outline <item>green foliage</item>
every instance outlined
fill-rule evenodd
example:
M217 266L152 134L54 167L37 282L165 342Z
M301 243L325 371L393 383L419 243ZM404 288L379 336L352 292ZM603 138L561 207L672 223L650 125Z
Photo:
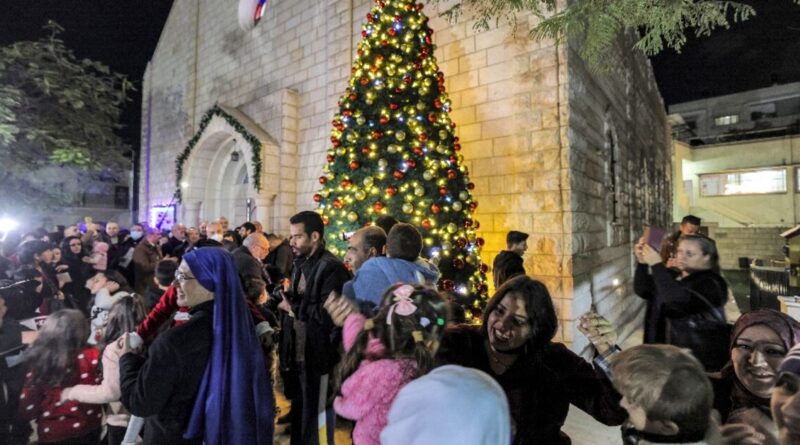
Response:
M464 15L475 21L474 27L478 30L485 30L503 23L510 23L516 32L519 17L530 13L541 20L528 32L532 38L562 40L567 37L577 42L580 55L595 69L606 70L619 60L615 49L621 35L627 31L637 32L639 37L634 47L648 55L655 55L668 47L679 52L687 40L687 32L700 36L708 35L716 28L729 28L732 23L744 21L757 13L751 6L739 2L707 0L577 0L568 2L566 9L557 10L555 0L459 0L442 14L452 21ZM434 3L440 3L444 0L430 0Z
M123 155L129 149L113 131L121 127L119 121L122 106L128 99L132 86L124 75L113 73L105 64L87 59L79 60L58 36L64 30L51 20L45 27L49 35L37 41L21 41L0 48L0 187L4 192L0 198L0 208L25 205L57 204L62 197L47 184L52 178L37 177L44 168L58 166L80 175L86 178L98 173L102 169L113 169L122 167L126 161Z
M440 287L447 291L454 291L458 301L473 305L468 317L479 311L487 298L486 267L480 261L480 248L484 241L475 235L479 223L472 218L477 205L469 191L475 186L470 182L449 113L450 107L444 84L444 75L437 67L428 20L414 0L379 0L367 16L348 88L339 101L339 111L334 118L324 177L320 177L321 190L314 198L327 225L326 236L329 248L335 253L344 254L347 244L340 236L369 224L382 215L389 215L418 227L424 239L423 255L438 264L441 274Z

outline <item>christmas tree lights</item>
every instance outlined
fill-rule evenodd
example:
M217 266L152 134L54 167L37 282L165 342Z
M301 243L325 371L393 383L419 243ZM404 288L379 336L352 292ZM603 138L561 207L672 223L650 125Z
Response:
M323 175L319 178L322 188L314 197L325 222L328 246L335 254L343 254L347 243L341 235L370 224L382 214L416 225L424 239L423 256L437 264L441 272L440 289L454 293L459 301L469 306L468 319L478 315L487 297L486 271L488 267L480 261L480 250L484 241L475 234L480 225L473 217L478 204L469 192L475 187L469 180L458 139L454 134L456 125L449 117L450 103L445 92L444 78L433 55L432 32L422 6L410 0L380 0L371 10L363 27L349 85L339 102L339 111L332 121L331 143Z

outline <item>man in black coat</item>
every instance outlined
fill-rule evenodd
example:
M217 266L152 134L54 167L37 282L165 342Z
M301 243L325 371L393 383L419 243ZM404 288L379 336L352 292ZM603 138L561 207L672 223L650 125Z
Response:
M243 286L251 279L256 278L266 281L263 275L263 270L261 262L269 251L269 244L265 236L260 233L252 233L244 239L242 247L237 248L233 252L234 261Z
M327 443L334 444L334 415L332 406L326 406L323 413L318 408L320 400L330 400L330 381L333 369L339 359L338 351L341 340L341 330L336 328L323 305L332 290L341 294L343 285L351 277L342 262L325 248L324 237L324 224L319 214L312 211L303 211L290 218L290 245L296 257L291 281L284 280L284 298L277 307L283 311L282 321L284 336L281 347L282 370L287 364L299 374L299 393L292 399L291 422L291 444L316 445L323 441L319 436L318 418L322 414L326 420Z
M524 263L522 256L528 248L527 244L528 234L517 231L509 231L506 238L507 246L507 250L502 251L495 257L492 270L495 289L499 288L506 280L516 275L525 274Z

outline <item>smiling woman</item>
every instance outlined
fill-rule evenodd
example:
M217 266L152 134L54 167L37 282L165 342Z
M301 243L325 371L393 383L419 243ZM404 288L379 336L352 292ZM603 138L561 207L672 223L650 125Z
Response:
M552 341L557 331L557 318L549 292L543 284L527 276L517 276L504 283L487 305L482 326L457 326L446 331L437 358L438 364L457 364L482 370L496 380L506 393L513 422L516 428L513 444L567 444L571 441L561 430L571 403L607 425L619 425L627 416L619 404L619 396L601 371L595 371L592 366L560 343Z

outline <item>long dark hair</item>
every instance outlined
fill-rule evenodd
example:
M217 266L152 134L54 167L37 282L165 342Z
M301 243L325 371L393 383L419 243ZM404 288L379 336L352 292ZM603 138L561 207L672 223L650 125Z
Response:
M429 347L429 343L433 341L438 342L449 318L450 311L448 302L435 290L424 286L398 283L387 289L382 298L381 308L376 316L368 320L364 330L359 333L352 347L343 358L335 372L334 394L338 394L344 381L357 370L363 360L375 360L384 358L395 359L412 359L417 365L416 376L424 375L432 368L434 352ZM409 315L401 315L395 310L397 301L402 298L397 295L404 291L409 292L408 298L417 310ZM378 355L368 352L368 344L371 337L379 340L384 347L383 352Z
M33 375L34 383L51 387L57 387L69 376L75 371L74 367L77 356L86 346L89 335L89 325L85 317L79 310L71 309L64 309L51 314L38 332L38 336L32 347L25 353L29 368Z
M488 318L506 295L513 294L521 298L524 302L531 329L531 334L527 344L535 350L549 343L556 334L558 326L558 321L551 297L545 285L538 281L525 275L518 275L505 282L495 293L485 308L482 329L485 338L488 338Z
M103 337L99 343L98 348L102 353L108 344L115 341L125 333L135 331L138 324L142 322L147 315L143 299L138 295L134 294L120 297L113 304L109 310L108 317L103 332Z

